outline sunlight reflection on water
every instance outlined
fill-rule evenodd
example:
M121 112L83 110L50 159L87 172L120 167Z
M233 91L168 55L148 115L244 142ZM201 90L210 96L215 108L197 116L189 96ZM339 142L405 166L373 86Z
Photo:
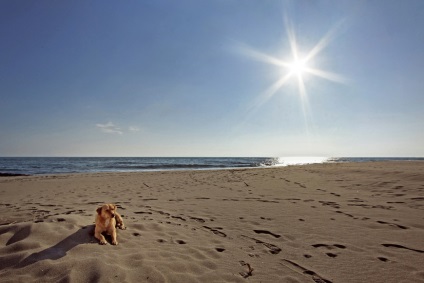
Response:
M301 165L319 163L324 163L330 161L331 158L327 157L278 157L277 160L277 164L274 165L277 166L282 166L297 165Z

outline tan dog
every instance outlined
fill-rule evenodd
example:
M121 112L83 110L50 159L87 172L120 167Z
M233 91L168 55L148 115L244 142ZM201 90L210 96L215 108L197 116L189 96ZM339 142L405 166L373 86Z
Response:
M105 204L96 209L97 213L95 219L95 232L94 236L101 242L99 243L103 245L107 243L105 237L101 234L105 232L112 237L112 245L118 245L117 237L116 228L117 227L121 229L126 229L121 216L116 212L117 208L115 204Z

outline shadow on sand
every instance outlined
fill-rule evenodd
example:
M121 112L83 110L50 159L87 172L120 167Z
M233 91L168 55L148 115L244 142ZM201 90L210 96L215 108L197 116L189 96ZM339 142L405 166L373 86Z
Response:
M42 251L35 253L30 255L19 263L15 268L22 268L40 261L48 259L52 260L56 260L66 256L67 252L80 244L84 244L91 243L93 239L95 225L88 225L83 227L74 233L64 239L55 245Z

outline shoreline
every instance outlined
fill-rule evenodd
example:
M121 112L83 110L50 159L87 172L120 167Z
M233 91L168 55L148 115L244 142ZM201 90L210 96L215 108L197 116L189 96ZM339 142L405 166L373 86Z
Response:
M53 282L64 280L69 282L88 281L95 277L98 281L157 282L247 282L340 282L424 282L422 263L424 248L424 161L402 162L385 162L312 164L299 166L146 172L55 174L0 178L0 276L5 283L22 280ZM119 246L100 246L92 234L95 210L99 204L115 202L128 230L118 230Z
M420 161L424 161L424 158L418 157L410 158L412 157L358 157L354 158L348 157L253 157L227 158L199 158L128 158L79 158L75 157L71 158L52 157L46 158L0 158L0 175L32 175L70 174L77 173L98 173L103 172L107 173L122 172L148 172L204 170L219 170L253 168L268 168L292 166L301 166L315 164L342 163L351 163L401 161L413 162Z
M93 174L124 174L128 173L132 174L145 173L177 172L204 171L211 171L234 170L252 170L273 169L291 167L298 167L318 165L341 164L361 164L374 163L399 162L401 163L406 162L410 163L413 162L424 163L424 160L389 160L385 161L366 161L356 162L352 161L334 162L315 163L305 164L300 164L278 165L268 166L246 167L234 167L212 168L205 168L183 169L160 169L138 170L131 171L131 170L102 171L84 172L68 172L60 173L58 172L54 173L26 174L16 173L0 172L0 178L5 177L20 177L43 176L55 176L70 175Z

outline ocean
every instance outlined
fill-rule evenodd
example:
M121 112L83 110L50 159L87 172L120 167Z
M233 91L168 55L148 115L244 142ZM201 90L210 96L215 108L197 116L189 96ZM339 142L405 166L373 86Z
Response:
M150 157L0 157L0 175L17 174L32 175L43 174L84 173L111 172L163 171L166 170L199 170L233 168L247 168L298 165L317 163L361 162L398 160L403 161L412 161L419 160L424 161L424 158L370 158L326 157L254 157L220 158L214 157L202 158L198 157L194 158L168 158L162 157L158 158Z

